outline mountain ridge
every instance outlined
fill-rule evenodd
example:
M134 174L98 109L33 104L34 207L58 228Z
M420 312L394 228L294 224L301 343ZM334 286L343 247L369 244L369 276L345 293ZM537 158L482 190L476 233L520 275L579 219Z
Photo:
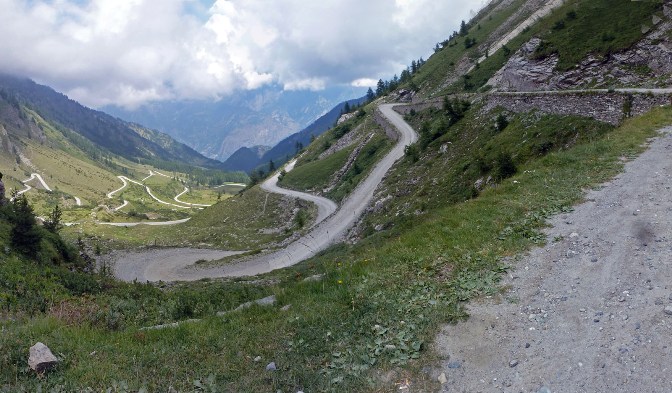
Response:
M355 98L338 104L329 111L318 118L305 128L298 132L288 136L269 149L261 155L256 155L257 159L251 150L247 147L243 147L238 150L224 162L225 167L230 170L239 170L248 172L254 169L269 164L272 160L276 166L286 162L288 158L294 156L298 151L302 147L308 146L312 139L320 135L330 129L337 121L346 107L353 107L363 105L366 101L368 97Z
M360 88L338 87L315 92L311 91L284 91L280 86L268 86L260 90L244 91L222 98L217 101L167 101L150 103L134 110L127 110L113 106L103 107L105 111L121 118L159 130L188 145L206 156L224 161L239 148L245 146L249 147L258 145L273 146L285 138L308 126L338 103L363 94Z
M162 135L156 131L145 130L145 135L151 136L154 140L145 138L133 128L131 124L102 112L88 108L47 86L40 85L27 78L4 74L0 74L0 90L5 91L4 96L11 97L16 104L23 103L35 110L46 120L53 121L79 134L104 149L132 160L141 160L160 164L172 161L179 161L192 165L212 169L223 169L223 164L215 160L209 159L185 145L178 143L166 135Z

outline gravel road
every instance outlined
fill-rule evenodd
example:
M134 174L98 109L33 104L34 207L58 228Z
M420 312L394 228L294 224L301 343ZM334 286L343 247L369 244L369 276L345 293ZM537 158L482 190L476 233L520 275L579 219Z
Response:
M195 259L191 257L176 258L175 263L166 264L164 256L155 255L152 249L141 255L141 265L125 257L123 253L117 256L114 263L115 275L123 280L156 281L192 281L204 278L233 277L256 275L291 266L313 256L330 245L342 239L348 229L354 224L364 211L373 197L376 188L392 165L404 155L404 147L417 140L417 134L393 108L395 104L386 104L379 107L384 116L399 130L400 136L399 141L392 150L375 165L368 177L359 184L338 210L313 228L304 236L280 250L226 265L202 269L194 266ZM274 184L272 179L263 186L268 190L278 189L286 194L292 191L277 188L277 176Z
M182 248L170 248L166 249L154 249L130 252L128 251L115 251L109 255L114 264L115 275L120 279L126 281L132 281L139 277L144 277L143 281L158 281L184 268L184 261L188 261L192 264L199 260L211 261L216 260L241 253L241 252L224 251L208 249ZM156 261L160 261L160 263L147 263L150 257ZM123 269L118 269L120 260L123 260Z
M154 226L167 226L181 224L186 222L190 220L190 218L183 219L170 221L164 221L160 222L156 221L129 222L116 223L112 222L98 222L97 225L103 225L119 227L133 227L141 225ZM128 201L123 201L126 203L115 210L115 211L120 209L126 205Z
M467 307L471 316L467 321L444 328L436 343L443 360L436 374L446 373L442 392L653 392L672 391L672 265L672 134L671 126L637 159L626 164L625 172L598 190L589 192L586 201L571 213L555 217L548 232L548 246L534 250L520 260L504 281L509 290L500 296L473 302Z
M318 213L315 221L313 225L317 225L337 210L338 207L336 203L329 199L322 197L302 192L282 188L277 185L279 178L279 173L277 173L262 183L261 188L265 191L284 195L305 200L314 203L318 209ZM284 166L284 170L288 172L292 170L296 163L295 159Z

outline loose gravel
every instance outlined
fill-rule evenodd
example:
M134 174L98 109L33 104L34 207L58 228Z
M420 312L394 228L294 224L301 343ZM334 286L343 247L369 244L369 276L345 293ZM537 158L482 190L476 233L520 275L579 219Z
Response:
M589 192L586 201L569 214L560 215L551 220L547 246L533 250L518 261L502 283L508 290L499 296L472 302L468 307L470 317L467 321L445 327L435 342L443 358L436 375L444 374L442 392L659 392L672 390L672 236L672 127L666 129L639 158L626 164L624 172L598 190Z

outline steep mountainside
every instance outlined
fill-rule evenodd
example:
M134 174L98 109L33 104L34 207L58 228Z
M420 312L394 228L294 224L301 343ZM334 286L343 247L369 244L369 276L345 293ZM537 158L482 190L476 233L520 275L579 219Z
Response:
M54 122L86 138L101 148L131 160L139 160L161 166L169 162L181 162L188 165L222 169L222 163L204 157L195 151L172 140L168 136L146 130L145 135L151 136L153 140L145 138L137 132L130 124L101 112L87 108L48 87L37 84L31 80L7 75L0 75L0 88L6 97L10 97L12 102L28 106L38 112L45 120ZM13 115L6 118L11 128ZM26 128L17 127L21 133L29 132Z
M249 147L258 145L273 146L284 138L304 128L339 102L362 95L361 89L336 87L317 92L307 91L283 91L281 87L271 86L252 91L241 92L215 101L188 101L151 103L135 110L127 110L115 107L105 107L105 111L130 121L136 122L167 133L205 155L216 159L225 160L239 148L245 146Z

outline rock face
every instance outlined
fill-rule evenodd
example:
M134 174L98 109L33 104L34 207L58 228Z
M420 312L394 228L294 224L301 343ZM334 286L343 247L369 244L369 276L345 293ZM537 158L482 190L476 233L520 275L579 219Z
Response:
M541 39L537 38L533 38L524 45L510 58L506 65L493 76L487 84L494 86L501 91L532 91L539 90L546 87L559 60L557 56L550 56L537 62L529 59L541 43Z
M653 107L672 104L672 94L623 93L619 92L609 93L583 93L561 92L555 94L537 93L498 93L490 94L484 99L483 112L486 113L496 107L500 107L512 112L523 113L535 110L547 114L572 115L588 117L617 126L626 116L635 116L645 113ZM629 110L627 115L624 110L626 101L629 101Z
M500 91L524 91L557 90L580 88L603 88L623 86L632 87L637 86L654 88L668 86L672 81L672 35L672 21L668 11L663 19L656 17L652 20L654 27L645 32L646 36L630 49L602 57L590 55L570 70L566 71L555 70L559 60L558 55L552 55L539 59L533 55L541 43L541 39L533 38L520 48L498 72L486 83Z
M30 368L38 373L43 373L49 370L55 366L59 361L53 354L49 348L44 344L38 341L34 346L30 347L29 352L29 356L28 363Z

